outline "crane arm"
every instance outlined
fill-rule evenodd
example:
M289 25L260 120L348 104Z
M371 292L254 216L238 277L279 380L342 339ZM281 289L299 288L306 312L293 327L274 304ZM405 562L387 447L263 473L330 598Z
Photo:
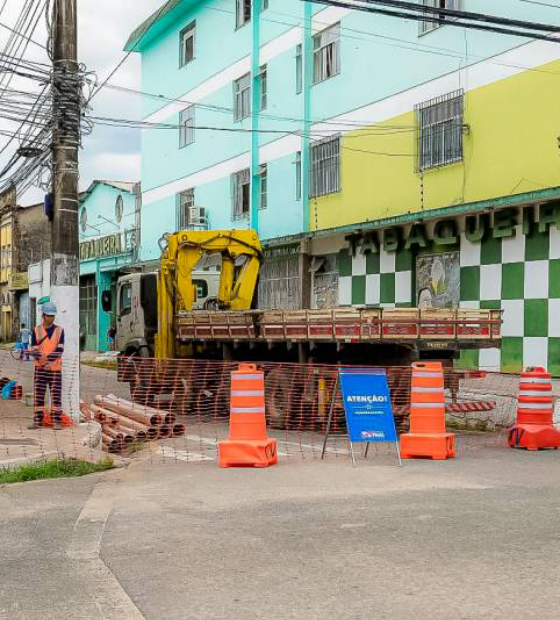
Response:
M157 358L173 358L175 345L174 318L178 311L192 311L196 298L196 291L192 279L193 270L204 255L220 254L222 260L220 282L218 296L218 306L224 310L250 310L255 291L262 257L262 248L256 232L249 230L233 230L229 231L186 231L169 235L167 248L163 254L161 264L158 299L159 326L157 340Z

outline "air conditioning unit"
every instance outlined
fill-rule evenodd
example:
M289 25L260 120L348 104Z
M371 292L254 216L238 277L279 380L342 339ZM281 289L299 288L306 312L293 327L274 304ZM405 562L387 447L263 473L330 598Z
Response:
M206 209L203 207L197 206L193 206L188 208L188 228L190 229L207 230L209 226L208 225L208 221Z

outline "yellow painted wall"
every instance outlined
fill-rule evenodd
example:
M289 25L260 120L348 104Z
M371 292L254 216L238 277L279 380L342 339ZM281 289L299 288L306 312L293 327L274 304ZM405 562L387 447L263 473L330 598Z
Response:
M11 274L12 248L12 225L5 225L0 228L0 254L1 260L0 267L0 282L7 282Z
M415 116L413 111L376 126L347 134L342 138L341 165L342 192L310 200L311 225L313 229L329 228L356 222L363 222L431 209L456 205L560 186L560 151L558 141L560 134L560 61L535 69L466 93L464 122L470 126L470 132L464 136L464 161L420 174L416 172L416 147Z

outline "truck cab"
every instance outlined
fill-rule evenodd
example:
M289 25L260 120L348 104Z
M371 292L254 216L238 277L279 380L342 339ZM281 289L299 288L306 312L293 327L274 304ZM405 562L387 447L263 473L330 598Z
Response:
M158 272L138 273L125 275L118 279L116 294L116 350L128 355L138 355L142 357L153 357L155 352L155 338L158 328ZM211 308L218 291L220 273L216 268L193 272L193 280L197 293L194 309L199 310ZM103 310L110 311L112 304L111 292L105 292L103 299Z

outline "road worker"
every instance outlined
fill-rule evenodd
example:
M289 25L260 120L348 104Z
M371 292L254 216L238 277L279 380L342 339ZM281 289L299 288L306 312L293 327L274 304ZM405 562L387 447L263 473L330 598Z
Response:
M47 301L42 308L42 323L33 330L31 341L31 353L35 360L34 395L34 418L29 428L37 428L42 425L44 418L45 401L48 388L50 394L51 413L54 429L58 430L62 428L62 358L64 351L65 334L63 328L55 324L57 309L55 304Z

